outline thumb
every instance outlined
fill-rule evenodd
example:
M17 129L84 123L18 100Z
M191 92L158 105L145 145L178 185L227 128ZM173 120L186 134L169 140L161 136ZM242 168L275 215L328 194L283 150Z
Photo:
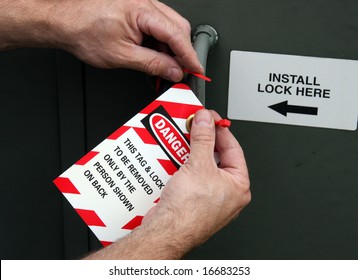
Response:
M213 151L214 153L215 139L215 129L213 117L211 113L207 109L202 109L197 112L194 117L191 128L190 139L190 164L198 165L203 167L203 162L212 161L214 162Z
M172 57L165 53L156 51L142 46L134 45L128 62L128 67L136 70L141 71L154 76L159 76L171 81L175 82L179 82L183 77L183 72L180 66L176 60Z

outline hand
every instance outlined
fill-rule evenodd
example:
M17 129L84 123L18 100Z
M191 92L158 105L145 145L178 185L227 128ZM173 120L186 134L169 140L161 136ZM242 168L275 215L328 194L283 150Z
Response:
M234 137L227 128L215 127L213 122L221 119L217 113L201 110L195 114L191 130L191 138L190 142L191 150L189 162L181 167L169 181L162 192L160 202L144 218L143 225L159 224L171 233L167 238L171 238L178 246L179 252L185 252L202 243L236 217L239 213L249 202L251 198L249 187L249 177L242 149ZM213 156L215 141L217 150L220 156L220 163L218 168Z
M55 17L60 21L56 23L62 33L59 37L58 45L72 53L87 63L103 68L129 68L145 72L151 75L157 75L176 82L180 81L183 76L182 67L187 68L192 71L202 73L203 69L191 44L190 33L190 24L176 12L162 3L155 0L112 0L78 1L69 0L60 2L61 8L56 13ZM141 46L146 36L150 36L161 42L158 49L169 49L174 53L175 58L164 52L158 51Z
M145 72L151 75L157 75L177 83L183 76L182 68L186 68L191 71L202 73L203 69L191 44L190 33L190 24L176 12L157 0L66 0L56 1L34 0L23 1L0 0L0 50L22 47L51 47L62 48L72 53L85 62L97 67L106 68L129 68ZM141 46L145 38L155 38L158 42L158 51ZM174 56L167 54L172 52Z
M179 169L167 183L162 193L159 203L147 213L143 220L142 225L138 227L130 234L111 245L87 257L87 259L178 259L195 247L203 243L211 236L235 218L249 202L251 198L249 187L249 177L242 149L234 137L227 128L219 127L215 128L214 121L221 119L217 113L201 109L194 117L191 130L191 151L189 161ZM215 145L220 157L220 166L216 165L213 154Z

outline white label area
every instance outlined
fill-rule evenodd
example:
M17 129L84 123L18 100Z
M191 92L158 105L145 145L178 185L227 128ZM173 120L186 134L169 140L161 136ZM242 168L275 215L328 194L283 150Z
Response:
M348 60L299 56L239 51L231 51L228 110L228 117L232 119L274 123L329 128L351 130L357 130L358 106L358 61Z

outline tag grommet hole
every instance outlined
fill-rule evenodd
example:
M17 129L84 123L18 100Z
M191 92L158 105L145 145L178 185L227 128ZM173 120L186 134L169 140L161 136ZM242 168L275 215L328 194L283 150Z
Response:
M194 114L193 114L189 116L186 121L186 128L189 133L190 133L193 119L194 118Z

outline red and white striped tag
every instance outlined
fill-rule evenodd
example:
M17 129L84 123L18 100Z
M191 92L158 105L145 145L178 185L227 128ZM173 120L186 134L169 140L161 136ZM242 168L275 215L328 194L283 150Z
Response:
M186 128L186 121L188 117L203 107L189 87L183 84L177 84L163 94L116 131L57 178L54 183L105 247L127 234L141 224L143 218L147 211L158 202L163 188L169 179L188 158L189 154L189 134Z

